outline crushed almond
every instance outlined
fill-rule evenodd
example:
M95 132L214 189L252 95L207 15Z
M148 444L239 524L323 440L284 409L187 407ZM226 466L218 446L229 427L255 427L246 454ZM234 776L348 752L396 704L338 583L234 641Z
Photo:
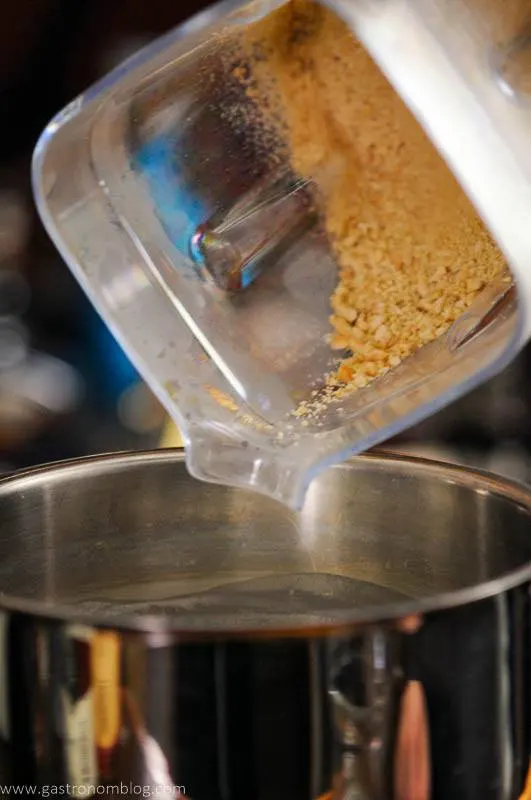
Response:
M319 186L323 223L339 267L338 284L331 298L329 346L335 351L346 351L337 369L327 378L328 395L359 389L399 364L423 346L446 333L454 321L468 308L485 286L506 269L505 260L474 209L423 130L345 23L330 10L311 0L292 0L247 31L249 50L260 54L251 65L253 96L267 98L264 107L270 116L281 118L281 138L288 151L292 168L303 177L328 176ZM308 413L308 402L297 409L298 417ZM325 165L333 162L335 169L324 172Z

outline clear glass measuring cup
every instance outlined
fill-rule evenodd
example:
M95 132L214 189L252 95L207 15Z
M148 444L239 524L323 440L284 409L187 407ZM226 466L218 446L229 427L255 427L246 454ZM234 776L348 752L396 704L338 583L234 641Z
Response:
M328 345L330 298L339 272L331 246L308 200L309 182L294 173L287 159L277 159L274 170L253 146L246 99L233 81L233 54L242 33L286 4L278 0L219 3L148 47L72 102L48 125L36 148L32 175L39 212L57 247L113 333L180 428L185 442L188 470L201 480L252 488L295 508L302 506L307 487L320 471L372 446L430 414L502 369L529 338L531 169L529 152L531 61L524 4L519 2L489 3L478 0L400 1L336 0L327 4L346 22L431 140L480 214L508 262L512 280L494 280L447 332L382 376L314 416L297 415L300 404L316 398L337 356Z

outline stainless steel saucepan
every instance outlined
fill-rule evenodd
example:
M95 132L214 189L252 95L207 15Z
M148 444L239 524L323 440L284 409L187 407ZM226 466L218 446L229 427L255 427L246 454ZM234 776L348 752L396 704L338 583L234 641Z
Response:
M367 456L326 472L311 487L303 511L297 514L257 494L200 483L189 477L179 452L161 451L95 458L46 467L0 481L0 783L39 795L189 797L194 800L375 800L514 800L524 793L531 745L531 685L529 592L531 573L531 492L495 478L454 467L391 456Z

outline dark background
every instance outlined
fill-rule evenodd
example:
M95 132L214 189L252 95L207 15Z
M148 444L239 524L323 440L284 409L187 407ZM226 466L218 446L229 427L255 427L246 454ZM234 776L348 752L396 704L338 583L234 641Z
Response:
M52 116L88 86L137 49L202 8L197 0L20 0L5 7L0 34L0 471L87 453L150 446L159 440L162 412L100 322L45 234L33 206L30 182L31 153L39 135Z
M158 406L100 322L43 231L33 207L30 183L30 158L37 137L53 115L108 70L150 40L179 23L207 4L192 0L18 0L4 8L0 40L0 471L93 452L154 446L159 440L163 416ZM392 445L487 467L524 480L531 479L528 454L530 450L528 356L525 352L508 371L479 391L413 431Z

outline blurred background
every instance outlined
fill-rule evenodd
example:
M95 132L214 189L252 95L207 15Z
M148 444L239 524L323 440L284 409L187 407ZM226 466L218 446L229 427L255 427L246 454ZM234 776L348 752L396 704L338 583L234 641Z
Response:
M33 207L30 182L30 158L38 135L53 115L98 78L137 49L208 4L194 0L18 0L3 9L4 22L0 30L0 304L0 472L91 453L157 446L165 423L161 409L97 317L43 231ZM528 378L528 351L506 372L479 391L392 443L392 447L484 467L520 480L531 481L531 395Z

